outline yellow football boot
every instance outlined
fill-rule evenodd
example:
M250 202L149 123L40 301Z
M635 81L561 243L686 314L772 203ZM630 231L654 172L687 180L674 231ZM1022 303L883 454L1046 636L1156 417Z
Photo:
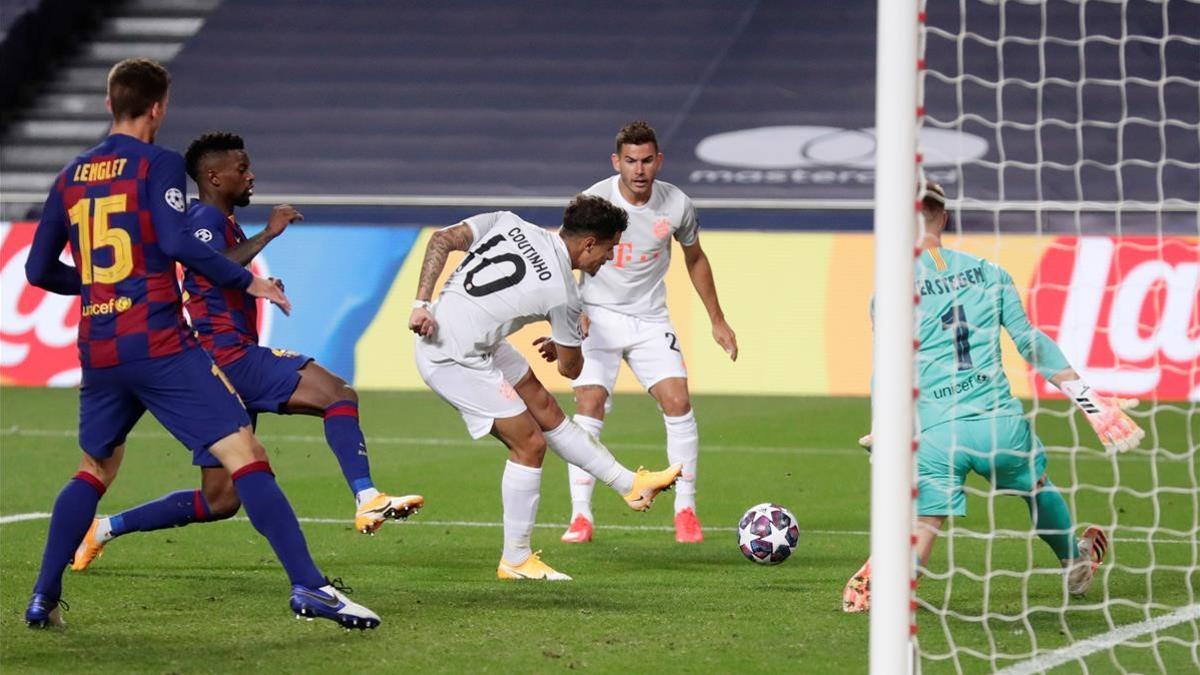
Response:
M398 497L391 497L382 493L357 509L355 521L355 530L365 534L372 534L380 528L385 521L391 519L396 520L405 519L417 512L424 505L424 498L419 495L409 495Z
M632 489L623 497L630 508L639 511L644 511L648 510L659 493L672 487L682 472L683 467L682 463L677 463L660 472L650 472L640 467L635 475Z
M502 557L497 570L497 578L504 580L535 580L558 581L569 581L573 578L563 573L558 572L540 560L539 551L530 555L528 559L519 565L510 564Z
M98 557L102 556L104 543L97 540L95 534L99 520L95 518L75 552L70 566L73 571L83 571Z

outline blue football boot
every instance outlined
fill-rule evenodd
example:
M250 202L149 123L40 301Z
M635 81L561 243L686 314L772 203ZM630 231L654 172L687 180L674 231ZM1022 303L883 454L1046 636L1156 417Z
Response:
M290 606L299 618L315 619L320 618L332 620L348 630L353 629L365 630L376 628L381 622L380 617L369 609L349 599L346 594L352 592L337 579L317 589L293 584Z
M61 615L60 608L64 610L69 609L68 605L60 599L54 599L44 593L34 593L30 601L25 614L25 621L30 629L41 629L51 627L62 627L66 624Z

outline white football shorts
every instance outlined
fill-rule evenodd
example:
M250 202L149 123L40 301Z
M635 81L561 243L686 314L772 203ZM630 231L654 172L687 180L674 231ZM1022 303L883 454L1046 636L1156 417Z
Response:
M677 334L669 320L640 318L594 306L587 306L585 310L590 321L589 333L582 343L584 365L580 376L571 383L573 387L592 385L603 386L611 394L618 376L621 360L625 360L641 385L647 390L664 379L675 377L686 378L687 374L684 358L679 345Z
M478 439L490 434L495 420L518 416L528 409L514 388L530 369L527 360L506 341L501 343L492 355L474 360L469 364L449 359L428 342L417 336L415 354L418 372L427 385L442 398L459 411L472 438Z

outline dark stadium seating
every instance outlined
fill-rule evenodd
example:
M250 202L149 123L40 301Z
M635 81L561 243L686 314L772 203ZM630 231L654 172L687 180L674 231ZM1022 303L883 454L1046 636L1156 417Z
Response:
M0 42L2 42L5 36L16 20L24 14L37 7L39 0L7 0L0 4Z
M609 172L609 143L620 124L641 117L656 125L669 158L664 178L685 185L692 170L716 168L696 160L693 147L706 135L751 127L794 124L870 125L872 118L873 21L865 3L807 5L801 13L792 2L667 1L646 3L580 1L387 3L342 0L300 3L256 0L224 3L172 64L176 84L166 142L181 146L195 132L219 127L240 131L250 139L263 188L275 192L476 195L569 195ZM700 185L692 192L712 196L789 197L798 194L790 185Z
M627 120L645 118L657 127L668 159L662 176L697 197L871 199L869 131L874 119L874 1L821 3L666 0L645 3L572 1L385 3L363 0L243 0L223 3L173 63L172 116L161 140L178 148L202 130L229 129L248 137L262 192L316 194L566 196L610 172L607 157L613 132ZM1079 49L1080 4L1046 4L1044 32L1041 5L969 3L965 18L955 2L930 6L929 66L926 127L973 135L984 153L959 176L948 166L951 196L987 200L1200 200L1200 114L1196 94L1200 68L1200 3L1133 3L1127 21L1154 28L1166 21L1187 40L1117 45L1096 36ZM819 137L784 135L703 161L696 145L715 134L775 126L824 128ZM1121 9L1113 3L1086 3L1083 23L1090 35L1121 37ZM962 21L971 32L960 41L939 36L937 27L956 29ZM998 11L1005 11L1006 40L997 46ZM1113 85L1123 62L1126 74L1146 79ZM959 49L972 77L957 78ZM1164 74L1166 87L1152 86Z

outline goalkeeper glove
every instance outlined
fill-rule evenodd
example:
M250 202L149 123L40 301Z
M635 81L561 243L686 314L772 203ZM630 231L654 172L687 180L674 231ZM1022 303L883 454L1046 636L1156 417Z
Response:
M1073 380L1062 383L1061 389L1076 405L1082 411L1108 453L1123 452L1136 448L1146 433L1124 412L1138 405L1138 400L1100 396L1089 386L1081 380Z

